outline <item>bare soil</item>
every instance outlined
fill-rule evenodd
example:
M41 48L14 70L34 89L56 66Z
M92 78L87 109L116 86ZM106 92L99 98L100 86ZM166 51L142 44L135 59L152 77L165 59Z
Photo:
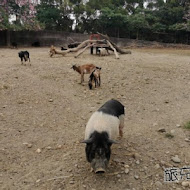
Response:
M95 190L108 189L117 190L122 189L129 190L151 190L190 189L190 187L183 187L181 181L168 183L164 182L164 168L190 166L190 131L183 128L184 123L190 120L190 50L164 49L132 49L132 55L120 55L120 59L115 59L114 55L102 57L91 55L87 52L76 59L72 53L68 54L64 57L58 55L50 59L48 54L49 48L24 48L22 49L0 49L0 186L2 190L58 190L67 189L71 190L84 189ZM120 101L126 106L124 137L119 144L112 146L112 154L108 170L105 174L95 174L90 171L90 166L85 157L85 145L80 143L84 136L85 126L92 113L98 109L101 105L112 97ZM102 87L89 91L87 83L88 77L86 74L84 85L79 84L81 76L71 69L72 64L81 64L92 63L102 67ZM21 50L26 50L30 52L32 66L22 66L17 52ZM180 159L180 163L175 163L170 159L177 154ZM165 133L157 132L160 128L166 129ZM167 138L166 133L172 134L173 138Z

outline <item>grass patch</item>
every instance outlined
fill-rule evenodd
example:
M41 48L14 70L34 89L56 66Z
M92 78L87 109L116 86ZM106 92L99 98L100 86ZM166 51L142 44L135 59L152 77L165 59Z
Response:
M165 137L170 139L174 138L174 135L170 134L171 133L167 133L166 132Z
M190 121L188 122L184 125L184 128L190 130Z

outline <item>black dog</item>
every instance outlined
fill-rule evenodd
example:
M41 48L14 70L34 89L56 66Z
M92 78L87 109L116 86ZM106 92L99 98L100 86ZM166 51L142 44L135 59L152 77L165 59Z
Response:
M20 51L18 54L21 60L21 64L23 64L23 59L26 61L24 62L29 61L30 62L29 52L27 51ZM31 67L31 64L30 65Z
M67 48L61 47L62 52L63 51L68 49Z
M18 49L17 48L18 44L16 42L12 42L11 44L12 48Z

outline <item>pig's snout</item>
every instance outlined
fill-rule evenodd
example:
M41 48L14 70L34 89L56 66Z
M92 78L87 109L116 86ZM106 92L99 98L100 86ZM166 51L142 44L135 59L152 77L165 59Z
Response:
M105 159L93 159L93 162L92 160L91 165L95 173L105 173L106 172L107 164L108 166L108 161Z
M106 172L105 169L101 168L99 168L95 170L96 175L97 174L104 173Z

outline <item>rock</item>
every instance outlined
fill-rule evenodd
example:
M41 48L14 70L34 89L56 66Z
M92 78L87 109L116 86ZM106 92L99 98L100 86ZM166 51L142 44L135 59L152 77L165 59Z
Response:
M121 175L119 174L117 174L117 178L121 178Z
M57 149L61 149L62 147L62 145L57 145Z
M41 149L38 148L36 151L37 153L41 153Z
M135 159L139 159L140 158L140 154L136 153L135 152L133 156Z
M36 183L38 183L42 180L39 179L37 181L36 179Z
M21 101L21 100L16 103L20 104L24 104L24 101Z
M189 186L190 188L190 182L184 181L182 183L183 188L184 187L188 187Z
M157 163L154 168L157 169L161 168L160 167L159 163L158 165Z
M32 147L32 144L28 144L27 147L30 148Z
M162 186L162 183L160 181L156 181L155 184L155 185L159 187L160 186Z
M179 124L176 125L177 129L178 128L182 126Z
M127 167L125 170L125 174L128 174L129 173L129 169Z
M129 165L126 165L123 167L128 168L129 168Z
M186 142L190 142L190 139L186 138L185 139Z
M137 181L139 178L139 176L138 175L134 175L134 177Z
M23 143L23 145L25 145L29 148L33 147L32 146L32 144L27 143Z
M135 162L138 166L140 163L140 161L138 160Z
M45 148L49 150L53 148L49 146Z
M157 123L153 123L153 127L158 126L158 124Z
M177 156L179 155L175 155L175 156L171 158L172 161L176 163L180 163L181 161L179 157Z
M174 134L175 132L175 130L173 128L170 132L172 133L170 134Z
M49 102L53 102L53 99L49 99Z
M157 131L162 133L166 132L166 129L165 128L161 128Z
M73 184L74 184L74 181L71 181L68 183Z

